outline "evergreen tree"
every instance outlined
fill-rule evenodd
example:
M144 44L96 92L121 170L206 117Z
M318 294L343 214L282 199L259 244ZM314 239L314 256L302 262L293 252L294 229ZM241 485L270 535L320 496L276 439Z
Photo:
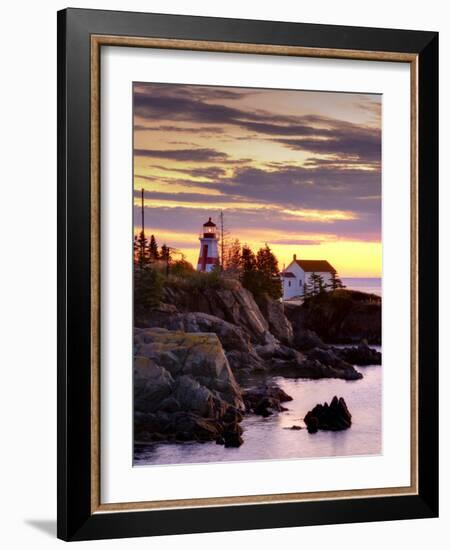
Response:
M266 243L265 247L259 250L256 256L247 244L243 246L241 256L241 279L243 286L252 292L255 297L266 295L276 299L280 298L282 294L281 281L278 266L278 261Z
M253 271L255 271L256 267L256 258L253 252L249 246L246 243L242 248L241 256L240 261L241 270L243 275L247 274Z
M322 276L313 272L309 277L308 286L308 295L313 296L325 292L326 284L325 286L324 280Z
M161 247L160 255L160 259L164 261L166 266L166 275L170 274L169 273L170 264L172 259L171 248L165 244L164 243Z
M161 247L160 254L159 256L161 260L166 261L166 262L171 260L171 251L169 247L165 244L164 243Z
M143 268L145 266L149 264L148 240L147 239L144 231L141 231L135 241L134 245L136 261L139 267Z
M345 288L345 285L343 284L336 271L333 271L331 275L331 279L329 285L329 286L333 291L339 289Z
M266 242L265 247L259 249L256 258L257 269L273 277L279 276L278 260L272 252L270 248Z
M134 271L134 290L133 294L135 314L139 315L144 314L149 310L158 306L162 298L162 293L163 289L162 282L162 275L148 264L141 267L137 265Z
M154 235L152 234L150 238L149 245L148 244L149 252L149 257L150 261L154 261L159 259L159 255L158 246Z
M266 243L264 247L259 250L256 257L256 265L257 269L263 276L263 281L264 291L271 297L276 299L280 298L282 294L281 281L277 258Z
M305 299L308 298L313 295L313 286L311 280L311 276L309 276L307 280L305 278L304 286L304 290L303 295Z

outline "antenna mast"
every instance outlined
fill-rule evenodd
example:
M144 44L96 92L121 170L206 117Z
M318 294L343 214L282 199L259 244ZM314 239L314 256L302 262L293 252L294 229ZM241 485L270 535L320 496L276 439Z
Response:
M141 188L141 226L142 234L144 234L144 188Z
M224 263L224 227L223 210L221 210L220 213L220 217L221 237L221 259L220 263L221 271L223 271Z

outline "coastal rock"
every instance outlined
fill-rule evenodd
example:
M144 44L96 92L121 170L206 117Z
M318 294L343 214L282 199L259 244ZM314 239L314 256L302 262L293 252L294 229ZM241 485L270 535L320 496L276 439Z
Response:
M276 337L280 342L289 345L293 342L293 329L291 324L285 314L282 302L273 299L266 295L265 295L258 298L257 303L268 324L270 333Z
M135 439L142 441L169 439L180 441L197 440L201 441L218 439L225 430L232 431L230 424L237 424L242 420L242 416L238 417L236 412L245 408L241 391L234 377L217 336L211 333L190 333L154 328L152 329L135 329L134 392L135 414ZM234 422L229 422L232 415Z
M253 371L261 371L265 369L264 362L257 353L246 331L240 327L213 315L200 312L189 312L181 313L170 309L169 305L169 310L157 309L148 313L145 320L141 320L141 325L154 328L163 328L173 331L182 331L192 333L214 333L219 338L233 373L238 377L245 375ZM276 341L274 337L266 333L264 341L272 339Z
M333 348L334 351L340 358L349 363L360 366L377 365L381 365L382 361L382 353L370 347L365 342L355 347L337 348Z
M351 290L340 289L332 292L326 292L307 299L302 305L285 304L285 312L293 327L295 342L296 335L306 330L314 331L325 343L358 343L365 339L371 344L381 344L381 298L375 295Z
M226 356L232 370L238 380L242 380L251 373L266 371L266 366L264 361L252 348L249 352L233 351L227 351Z
M304 418L304 421L307 427L309 433L315 433L319 430L338 431L350 428L352 421L352 417L343 398L341 397L334 396L330 404L326 403L316 405L312 410L308 412Z
M243 394L244 402L246 407L246 411L265 417L270 416L274 411L278 411L278 412L286 410L281 404L292 400L292 397L290 396L279 387L275 385L265 385L246 389Z
M326 347L326 345L318 335L314 331L306 329L296 331L293 341L293 347L298 350L303 351L307 351L317 347Z
M333 351L328 349L315 348L304 354L295 350L289 349L289 355L286 357L275 356L271 361L270 369L272 373L289 378L305 378L309 379L332 378L336 378L348 380L357 380L363 377L351 364L347 363L335 355Z
M294 307L297 311L300 306L284 305L267 297L263 299L261 307L267 312L271 312L267 321L250 293L242 287L238 281L232 281L231 289L206 288L201 296L177 287L168 286L165 291L166 298L171 302L147 313L146 319L141 321L141 326L160 327L173 331L198 334L211 333L217 335L225 352L226 357L234 375L240 383L246 385L248 377L255 373L275 373L282 376L290 377L313 378L331 377L355 380L363 377L345 358L325 345L318 335L310 329L296 329L293 347L282 342L268 330L269 324L273 331L279 325L278 335L286 342L292 339L291 325L284 314L284 310L290 311ZM158 364L172 373L179 368L179 362L171 350L158 356ZM189 308L206 309L211 312L199 311L184 311ZM176 304L183 311L178 311Z
M191 312L183 313L168 311L154 310L149 313L145 321L141 321L147 328L164 328L173 331L180 331L192 333L215 333L218 337L225 351L231 350L236 351L249 351L250 343L248 335L238 326L212 315L200 312Z
M137 411L146 412L152 412L158 410L161 404L164 403L171 394L174 380L170 373L164 368L159 366L151 359L141 356L134 359L134 406Z
M252 294L237 281L229 280L226 288L205 288L198 292L168 285L164 287L164 302L176 306L180 312L200 312L215 316L243 329L254 343L262 343L269 328L268 324L255 301Z

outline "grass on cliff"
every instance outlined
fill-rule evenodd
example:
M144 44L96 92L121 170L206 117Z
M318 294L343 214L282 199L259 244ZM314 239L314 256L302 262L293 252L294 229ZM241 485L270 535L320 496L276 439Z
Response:
M222 290L226 289L231 290L236 287L237 281L231 278L225 277L218 271L213 271L208 273L194 271L181 275L170 274L164 281L164 285L168 287L184 290L189 290L193 292L200 292L209 289Z
M323 292L305 299L303 306L304 308L319 306L324 306L328 305L337 307L340 304L345 305L351 303L370 303L380 305L381 303L381 297L375 294L360 292L360 291L345 289L339 289L329 292Z
M219 269L208 272L199 272L193 268L190 263L181 260L172 263L168 271L165 263L161 262L155 263L143 270L135 269L135 295L136 301L144 303L146 307L153 306L162 299L162 289L165 287L175 289L186 290L194 292L199 292L209 289L223 290L224 289L235 289L239 283L236 279L221 273Z

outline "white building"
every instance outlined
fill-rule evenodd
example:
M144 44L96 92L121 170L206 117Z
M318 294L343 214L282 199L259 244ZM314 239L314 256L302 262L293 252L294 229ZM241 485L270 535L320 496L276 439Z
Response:
M313 273L321 276L325 285L330 285L332 274L336 272L332 265L326 260L297 260L296 255L293 255L293 261L281 272L283 291L283 300L288 300L297 297L303 296L305 284L307 284L310 277Z
M218 246L218 238L216 224L212 222L211 217L204 223L199 237L200 243L200 249L197 267L197 271L210 272L219 263Z

